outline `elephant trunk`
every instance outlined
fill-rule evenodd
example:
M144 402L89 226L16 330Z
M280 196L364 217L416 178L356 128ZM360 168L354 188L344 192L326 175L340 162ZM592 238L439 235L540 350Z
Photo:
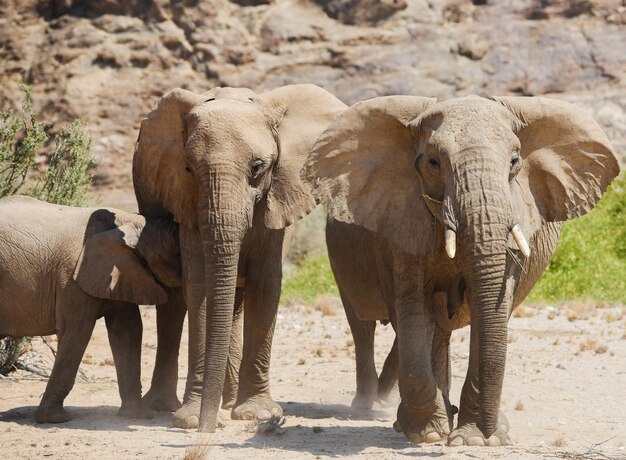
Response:
M468 284L472 326L478 328L479 396L478 426L487 439L497 430L499 408L505 368L507 345L507 326L512 297L507 291L506 277L508 236L512 225L511 201L507 183L501 179L502 175L486 156L467 157L467 162L461 169L464 175L458 178L457 220L463 263L462 267ZM480 174L472 174L472 165L480 170Z
M204 374L199 425L199 432L214 432L217 424L217 418L225 377L230 343L239 255L243 238L249 225L249 217L237 196L241 197L241 193L236 193L240 187L236 178L229 179L224 173L210 171L204 175L200 182L207 192L200 207L200 226L205 264L206 284L206 337L204 361Z
M497 429L498 415L505 368L507 347L507 328L510 306L504 297L505 285L505 279L504 274L506 265L505 240L501 244L502 250L495 249L491 254L479 251L473 255L474 260L470 262L473 266L468 273L472 322L472 327L478 327L479 349L479 418L478 427L483 433L485 438L489 438Z

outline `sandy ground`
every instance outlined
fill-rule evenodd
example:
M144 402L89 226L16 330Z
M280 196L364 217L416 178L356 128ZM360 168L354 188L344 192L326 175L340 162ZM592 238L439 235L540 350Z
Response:
M414 446L392 429L395 407L377 407L374 411L354 412L349 408L355 387L354 355L351 335L339 303L334 299L324 299L314 307L295 306L281 307L275 340L272 365L272 392L284 409L286 420L283 434L264 434L249 422L230 421L215 434L200 436L196 431L171 428L169 414L163 413L148 421L125 420L115 415L119 402L114 369L103 323L99 322L83 361L82 372L65 403L76 419L63 425L36 425L33 421L34 411L47 380L22 370L0 381L0 451L4 458L184 458L256 458L396 458L415 457L438 458L626 458L625 398L626 394L626 307L595 308L591 305L572 305L560 307L523 307L510 324L508 359L502 406L510 421L514 445L502 448L449 448L442 444ZM457 403L467 364L469 329L463 329L453 334L453 402ZM155 352L155 316L153 308L144 308L143 383L147 390ZM52 357L51 350L38 338L27 362L49 370ZM390 327L379 327L377 331L377 362L380 367L391 344L392 334ZM180 375L185 376L185 360L181 358ZM181 377L178 392L182 396L184 381ZM180 355L186 357L186 343Z

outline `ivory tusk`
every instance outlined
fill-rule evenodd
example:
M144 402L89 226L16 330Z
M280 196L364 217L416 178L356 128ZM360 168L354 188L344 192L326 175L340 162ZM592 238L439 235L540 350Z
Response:
M447 254L451 259L455 257L456 249L456 233L450 229L445 229L445 249Z
M512 236L523 255L527 258L530 256L530 248L528 243L522 232L521 228L516 224L512 229Z

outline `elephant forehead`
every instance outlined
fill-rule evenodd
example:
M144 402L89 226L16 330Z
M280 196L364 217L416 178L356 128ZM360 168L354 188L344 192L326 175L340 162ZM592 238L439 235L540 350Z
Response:
M206 147L222 148L229 146L256 151L266 149L271 145L275 144L266 115L252 102L245 102L237 100L226 99L222 100L218 99L204 103L194 108L187 117L187 125L189 140L202 143Z
M431 119L431 137L430 141L448 150L458 150L473 145L484 145L496 148L503 145L514 144L517 138L514 133L511 117L507 110L499 104L485 98L473 96L464 98L453 99L436 104L424 117L424 122L428 124Z

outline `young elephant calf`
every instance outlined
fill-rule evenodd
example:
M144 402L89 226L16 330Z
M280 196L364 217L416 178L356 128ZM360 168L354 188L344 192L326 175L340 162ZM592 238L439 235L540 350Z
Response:
M181 286L178 229L174 224L108 208L78 208L49 204L28 197L16 196L0 200L0 336L32 336L58 334L58 350L50 379L34 418L40 423L58 423L70 420L70 416L63 408L63 401L73 386L77 371L97 319L104 316L115 363L122 403L119 416L140 417L147 415L141 405L140 363L142 327L138 304L163 304L167 299L165 287Z

